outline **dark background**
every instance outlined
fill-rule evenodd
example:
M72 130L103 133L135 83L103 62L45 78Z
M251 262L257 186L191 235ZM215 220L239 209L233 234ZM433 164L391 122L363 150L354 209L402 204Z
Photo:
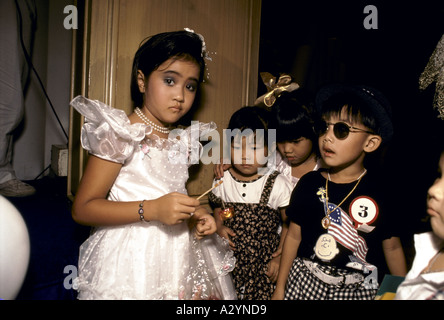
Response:
M398 216L399 223L405 235L405 241L409 241L412 234L428 227L425 207L427 190L436 176L439 156L444 136L444 120L438 119L438 112L433 106L434 84L423 91L419 91L419 78L444 31L444 2L354 1L284 1L262 0L261 38L259 72L271 72L275 76L282 72L289 73L302 86L314 92L321 86L333 82L346 82L370 85L383 92L392 104L395 134L377 167L381 177L381 187L386 187L392 199L393 210ZM363 12L367 4L377 7L378 29L364 29L363 21L368 15ZM265 92L265 86L259 81L259 94Z

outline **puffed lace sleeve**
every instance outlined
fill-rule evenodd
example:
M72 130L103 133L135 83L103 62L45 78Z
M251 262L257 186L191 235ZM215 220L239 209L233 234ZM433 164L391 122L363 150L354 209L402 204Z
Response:
M133 153L135 147L137 147L140 141L144 139L145 135L150 133L152 129L140 123L131 124L127 116L123 110L113 108L97 100L91 100L81 96L77 96L70 103L77 111L85 117L85 122L82 128L81 135L81 143L83 148L92 154L106 160L122 163Z

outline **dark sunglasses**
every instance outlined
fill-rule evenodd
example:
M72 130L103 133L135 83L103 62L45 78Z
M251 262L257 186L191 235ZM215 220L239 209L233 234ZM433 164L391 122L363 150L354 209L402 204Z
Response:
M340 122L332 123L321 120L323 121L319 121L315 126L315 129L316 133L320 136L324 135L328 130L330 125L333 125L333 132L336 138L342 140L347 138L350 132L362 132L372 134L374 134L374 132L351 126L344 122Z

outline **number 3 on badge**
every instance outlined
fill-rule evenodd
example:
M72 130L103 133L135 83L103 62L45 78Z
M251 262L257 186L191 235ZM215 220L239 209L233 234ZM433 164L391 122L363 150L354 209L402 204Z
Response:
M366 232L369 232L373 230L373 226L369 228L369 225L375 221L378 215L379 211L377 203L371 198L366 196L362 196L355 199L351 202L349 210L352 219L354 220L356 229Z

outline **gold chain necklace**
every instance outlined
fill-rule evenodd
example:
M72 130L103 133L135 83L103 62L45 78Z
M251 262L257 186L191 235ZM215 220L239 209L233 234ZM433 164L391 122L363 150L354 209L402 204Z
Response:
M328 176L326 180L326 188L325 186L326 192L326 196L325 200L327 205L326 204L326 208L327 210L326 215L321 221L321 223L324 229L328 229L331 223L331 219L330 216L331 212L333 212L344 203L349 196L353 193L359 184L363 176L366 174L367 170L365 168L364 170L359 177L358 176L357 182L353 188L341 202L332 210L331 211L328 207L328 181L331 180L329 171L327 174Z

